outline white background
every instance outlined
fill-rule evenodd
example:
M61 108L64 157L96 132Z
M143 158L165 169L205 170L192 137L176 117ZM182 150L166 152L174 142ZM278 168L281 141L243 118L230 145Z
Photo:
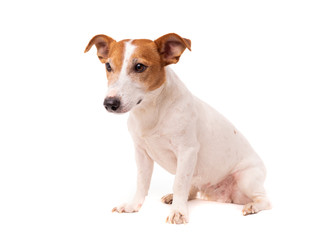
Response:
M228 239L241 238L254 239L287 238L319 239L319 206L320 116L319 112L320 48L320 9L317 1L117 1L1 1L0 6L0 64L0 239L129 239L168 239L192 237L211 239ZM97 59L94 48L88 54L83 54L86 45L93 35L103 33L117 40L128 38L142 38L155 39L169 32L174 32L192 40L192 52L186 51L178 64L172 67L193 93L210 104L233 122L249 140L263 159L268 170L266 185L273 206L273 210L246 217L241 216L241 206L200 201L190 201L190 223L185 226L174 226L164 223L170 208L160 202L161 196L172 191L173 176L156 166L149 195L139 213L125 214L110 213L113 207L129 199L134 194L136 173L132 143L126 125L127 115L114 115L106 112L102 104L106 91L107 83L104 66Z

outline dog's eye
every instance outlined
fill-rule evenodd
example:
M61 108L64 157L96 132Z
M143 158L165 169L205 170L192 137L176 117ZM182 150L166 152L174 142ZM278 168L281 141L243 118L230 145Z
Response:
M106 68L108 72L111 72L112 70L111 65L108 63L106 63Z
M135 71L139 73L141 73L146 70L147 66L144 65L140 63L139 63L135 65Z

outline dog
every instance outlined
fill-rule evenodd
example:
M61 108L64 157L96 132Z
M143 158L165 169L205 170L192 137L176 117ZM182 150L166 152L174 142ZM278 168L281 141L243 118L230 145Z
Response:
M125 113L130 111L128 122L128 128L133 140L135 148L135 156L138 172L136 193L130 202L115 207L112 212L129 213L139 211L147 195L155 162L171 173L175 175L173 194L168 194L162 198L162 202L172 204L170 213L167 219L167 223L182 224L189 222L187 201L197 198L227 203L231 203L244 205L242 213L247 215L271 208L263 185L266 175L266 170L263 162L244 137L225 117L190 93L178 77L167 65L178 63L181 54L187 49L191 51L191 41L174 33L169 33L155 40L139 39L117 41L105 35L96 35L89 42L85 50L87 53L94 44L97 49L98 58L106 67L108 86L107 96L104 100L104 106L107 111L114 113Z

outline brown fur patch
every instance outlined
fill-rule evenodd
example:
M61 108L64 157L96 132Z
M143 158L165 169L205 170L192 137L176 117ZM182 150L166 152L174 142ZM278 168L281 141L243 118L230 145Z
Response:
M106 62L107 62L111 65L112 71L110 72L107 71L108 86L109 85L110 85L117 81L122 67L124 57L125 43L129 40L123 40L118 42L117 42L112 45L109 52L108 57Z
M105 63L111 47L116 41L110 37L109 37L105 35L101 34L95 36L91 39L86 47L85 51L84 51L85 53L89 51L93 45L95 45L97 49L97 53L99 60L103 63Z
M182 38L179 35L171 33L163 36L154 41L145 39L137 39L130 42L136 47L132 55L129 60L127 69L125 69L126 72L131 79L142 84L146 91L152 91L160 87L166 81L164 66L178 61L180 56L186 47L190 50L191 42L190 40ZM112 70L107 72L108 84L110 86L118 80L123 63L126 49L125 46L128 39L117 42L111 38L105 35L96 35L89 43L86 48L85 52L89 51L92 45L96 45L98 58L103 63L109 63ZM139 73L135 71L135 67L139 62L147 67L144 71Z
M131 57L135 63L141 63L148 67L144 72L140 73L136 73L132 74L134 79L139 81L146 87L147 91L151 91L156 89L160 87L165 81L165 73L164 68L161 64L161 60L160 55L158 51L157 46L154 41L143 39L133 40L132 44L136 46L136 49Z
M133 81L138 81L144 86L147 91L151 91L156 89L162 85L165 81L165 73L164 68L161 63L160 55L158 51L157 46L152 40L142 39L137 39L139 40L134 40L130 43L136 47L133 53L130 57L128 67L126 70L127 74L131 77ZM121 40L123 41L116 42L111 45L106 61L111 65L112 71L110 72L107 71L108 85L112 85L114 83L119 79L119 75L122 68L125 53L126 49L125 44L130 40ZM141 63L148 67L146 69L144 72L140 73L135 72L134 68L137 63Z
M183 53L186 48L188 48L191 52L191 42L189 39L183 38L178 35L174 33L169 33L155 40L156 45L158 46L158 50L161 56L162 63L165 65L174 64L178 62L182 53Z

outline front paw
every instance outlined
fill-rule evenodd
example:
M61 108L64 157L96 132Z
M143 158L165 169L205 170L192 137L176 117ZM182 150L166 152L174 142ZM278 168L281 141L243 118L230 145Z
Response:
M187 214L184 214L179 211L172 211L168 217L167 216L166 222L172 224L184 224L188 223L188 218Z
M113 208L112 211L112 212L125 213L131 213L138 212L140 209L142 205L142 204L138 203L140 204L134 204L126 203L124 204L123 204L119 206Z

